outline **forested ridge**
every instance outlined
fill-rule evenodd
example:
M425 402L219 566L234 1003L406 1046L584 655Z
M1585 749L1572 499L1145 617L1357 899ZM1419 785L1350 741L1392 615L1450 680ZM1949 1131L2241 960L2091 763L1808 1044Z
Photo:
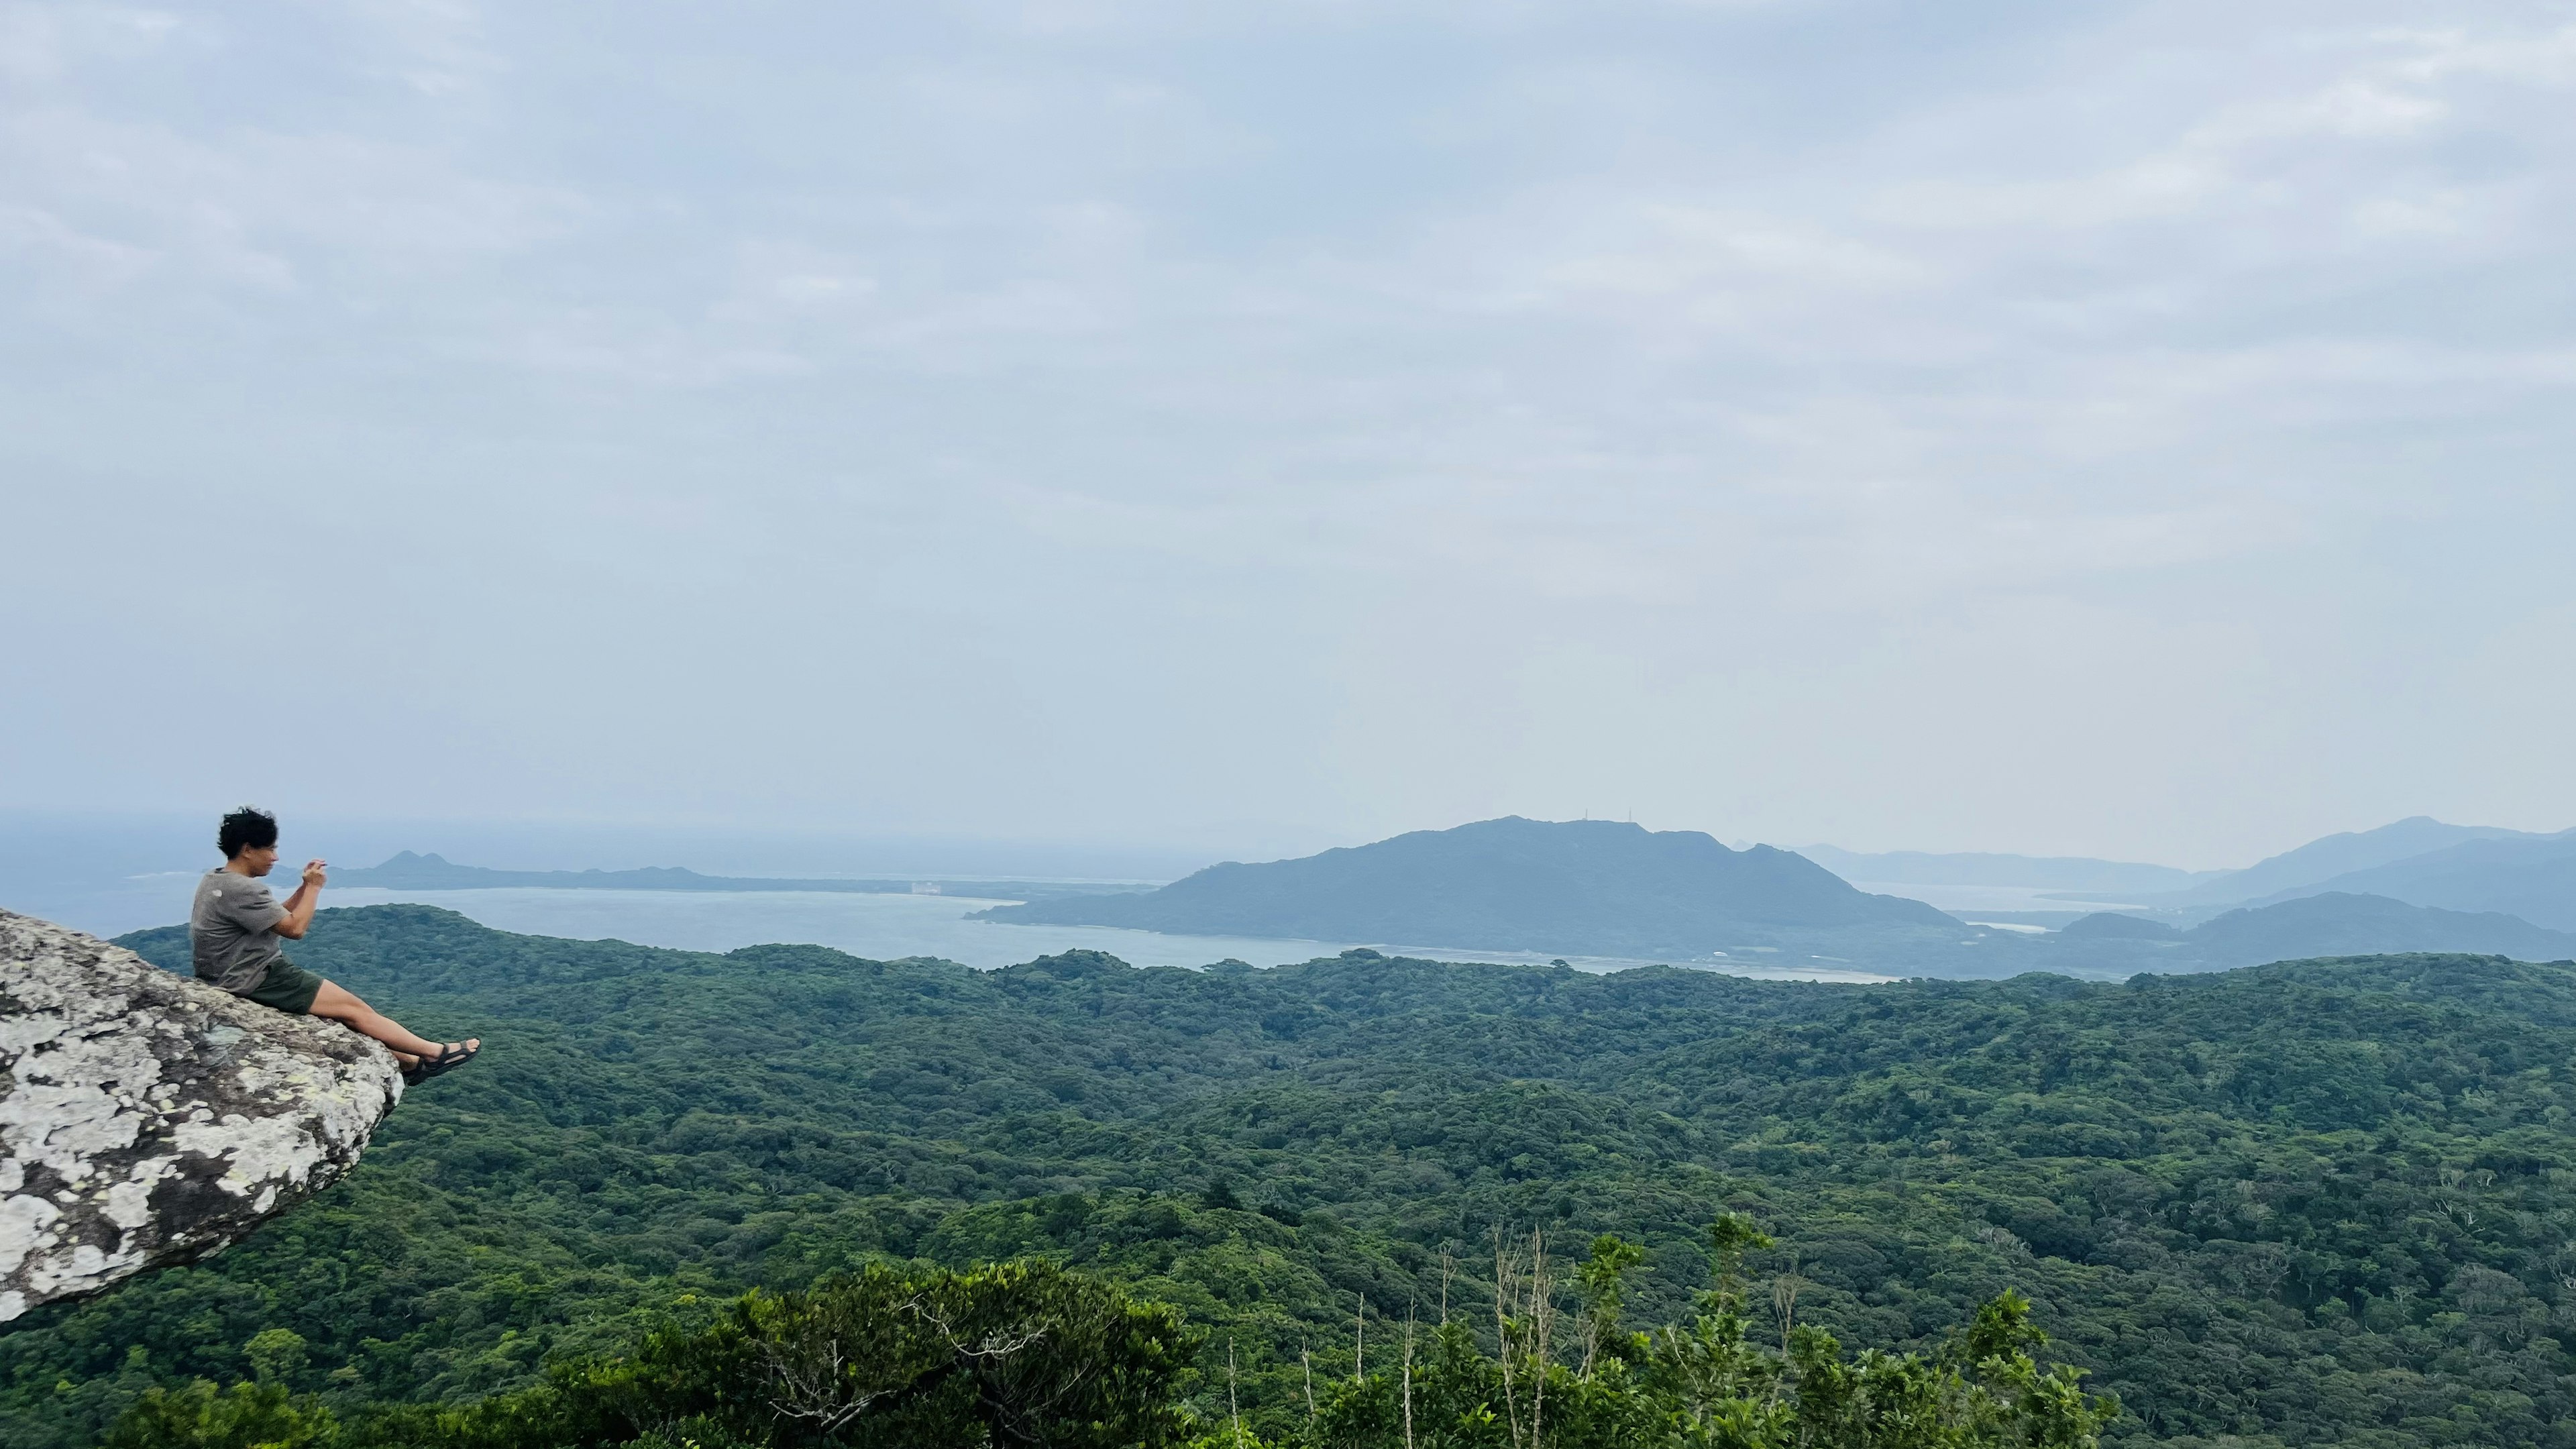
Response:
M1188 1327L1174 1392L1203 1426L1228 1421L1228 1378L1248 1429L1276 1440L1309 1430L1306 1371L1347 1382L1361 1313L1374 1346L1449 1305L1493 1347L1493 1234L1540 1232L1571 1261L1600 1233L1644 1249L1625 1279L1626 1323L1687 1325L1708 1308L1707 1224L1738 1212L1772 1237L1741 1259L1752 1335L1777 1339L1779 1306L1846 1343L1940 1355L2008 1288L2026 1294L2049 1348L2122 1403L2105 1442L2576 1443L2576 1325L2575 969L2460 956L2363 957L2089 986L2055 978L1834 988L1657 968L1611 975L1348 956L1282 969L1142 970L1082 952L994 972L782 946L711 955L506 935L430 907L326 911L295 956L431 1033L485 1037L484 1059L409 1096L351 1178L220 1258L24 1319L0 1340L0 1444L91 1444L154 1389L255 1380L356 1421L374 1405L464 1403L535 1392L557 1366L631 1354L653 1334L715 1334L741 1289L798 1290L879 1264L916 1275L1035 1255L1097 1277ZM163 965L183 964L183 932L127 938Z

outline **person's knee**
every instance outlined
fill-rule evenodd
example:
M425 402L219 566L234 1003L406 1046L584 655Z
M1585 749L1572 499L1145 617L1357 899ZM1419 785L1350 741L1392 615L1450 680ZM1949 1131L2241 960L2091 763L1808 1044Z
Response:
M372 1014L371 1010L363 1000L326 979L317 992L309 1014L340 1018L350 1018Z

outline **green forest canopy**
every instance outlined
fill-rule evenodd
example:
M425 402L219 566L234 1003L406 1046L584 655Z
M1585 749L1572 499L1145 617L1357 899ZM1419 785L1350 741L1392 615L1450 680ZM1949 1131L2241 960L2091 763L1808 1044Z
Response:
M284 1382L303 1347L291 1330L267 1329L250 1343L255 1378L225 1390L202 1378L177 1391L150 1387L107 1429L107 1449L922 1449L932 1446L1047 1446L1051 1449L1274 1449L1242 1414L1230 1341L1221 1420L1193 1414L1182 1386L1211 1339L1167 1305L1138 1302L1107 1278L1035 1259L959 1272L873 1265L783 1294L755 1289L694 1323L665 1322L621 1355L553 1362L543 1382L456 1405L362 1403L344 1420L322 1394L293 1392ZM1831 1334L1785 1316L1777 1350L1752 1338L1742 1259L1771 1241L1742 1214L1720 1214L1708 1231L1718 1281L1691 1324L1639 1333L1621 1317L1624 1280L1642 1254L1613 1235L1599 1236L1568 1282L1547 1259L1543 1234L1498 1242L1490 1351L1466 1318L1413 1323L1367 1367L1355 1346L1353 1373L1306 1377L1306 1413L1277 1445L1302 1449L2094 1449L2117 1403L2082 1391L2080 1371L2031 1358L2046 1342L2019 1294L1999 1295L1931 1354L1845 1353ZM1580 1305L1570 1322L1560 1311L1570 1285Z
M1688 1324L1710 1283L1699 1235L1716 1213L1749 1212L1777 1241L1745 1260L1757 1330L1792 1289L1795 1317L1850 1344L1933 1353L2008 1288L2027 1294L2051 1348L2123 1404L2106 1442L2571 1443L2576 1205L2576 970L2483 958L2418 956L2319 961L2092 987L2054 978L1842 988L1657 968L1613 975L1350 956L1276 969L1142 970L1080 952L996 972L779 946L712 955L506 935L430 907L325 912L297 957L428 1032L485 1036L485 1058L407 1098L351 1178L220 1258L26 1318L0 1341L0 1445L87 1445L151 1389L254 1380L341 1412L532 1392L553 1363L630 1351L656 1323L703 1326L741 1289L794 1290L880 1262L918 1273L1039 1255L1175 1308L1199 1336L1173 1387L1203 1423L1224 1418L1226 1346L1248 1426L1276 1440L1305 1423L1305 1365L1347 1377L1361 1299L1378 1327L1466 1303L1491 1321L1491 1233L1542 1230L1566 1246L1614 1232L1645 1251L1625 1293L1630 1322ZM184 956L181 932L127 938L165 966Z

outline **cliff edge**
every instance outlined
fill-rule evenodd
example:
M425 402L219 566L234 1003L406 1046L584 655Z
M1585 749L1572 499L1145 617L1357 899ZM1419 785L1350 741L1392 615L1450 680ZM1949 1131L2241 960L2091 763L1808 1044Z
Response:
M383 1047L330 1020L287 1015L154 967L131 952L48 922L0 911L0 1323L46 1303L93 1293L134 1274L217 1252L353 1166L402 1090L397 1063Z

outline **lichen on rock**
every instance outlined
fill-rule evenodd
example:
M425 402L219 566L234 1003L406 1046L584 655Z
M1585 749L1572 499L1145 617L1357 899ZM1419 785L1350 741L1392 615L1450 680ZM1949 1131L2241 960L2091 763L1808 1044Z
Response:
M0 911L0 1323L47 1302L93 1293L136 1273L216 1252L352 1167L402 1090L398 1065L385 1048L332 1020L282 1013L152 966L131 952L48 922Z

